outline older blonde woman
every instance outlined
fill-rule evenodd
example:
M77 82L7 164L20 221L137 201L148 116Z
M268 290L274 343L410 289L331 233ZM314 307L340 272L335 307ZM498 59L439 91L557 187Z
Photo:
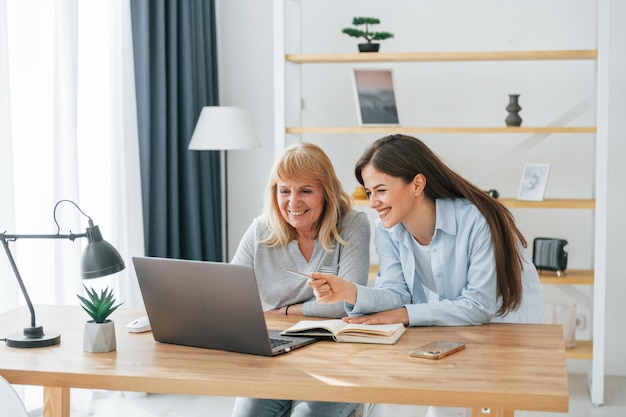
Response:
M302 142L286 149L271 171L266 192L264 213L253 221L242 239L232 262L253 266L264 310L268 313L338 318L346 315L343 303L329 304L319 304L316 300L312 289L306 285L306 280L290 274L287 270L295 270L308 274L312 272L322 272L340 276L348 281L363 285L367 283L369 267L370 226L366 214L352 209L352 199L343 189L329 158L321 148L311 143ZM232 417L252 416L256 417L289 415L293 417L317 416L346 417L353 412L358 404L281 400L236 398Z

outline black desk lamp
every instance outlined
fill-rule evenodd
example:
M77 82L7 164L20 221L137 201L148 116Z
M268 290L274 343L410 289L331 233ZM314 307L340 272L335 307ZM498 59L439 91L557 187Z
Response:
M57 234L12 234L0 233L0 237L6 253L31 314L31 326L24 328L23 333L14 333L6 336L6 344L11 347L24 348L46 347L60 344L60 334L53 331L44 332L43 326L36 326L35 311L20 275L13 257L9 249L8 242L20 239L68 239L73 241L77 238L87 237L88 245L83 252L81 264L81 274L83 279L91 279L112 274L125 269L124 261L116 249L110 244L103 240L98 226L93 224L92 219L83 212L77 204L70 200L60 200L54 207L53 215L57 230ZM73 204L88 220L89 225L84 233L63 235L59 234L60 228L56 218L56 209L61 202L68 202Z

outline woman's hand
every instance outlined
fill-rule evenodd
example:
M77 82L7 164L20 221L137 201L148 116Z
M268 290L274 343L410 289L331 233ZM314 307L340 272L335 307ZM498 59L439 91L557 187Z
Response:
M403 323L406 327L409 323L408 311L403 306L402 308L391 310L381 312L367 315L351 317L344 317L343 321L354 324L382 324Z
M334 275L316 272L311 272L311 278L308 282L307 285L313 289L317 302L321 304L334 303L344 301L352 304L356 304L356 286L353 282L347 281Z

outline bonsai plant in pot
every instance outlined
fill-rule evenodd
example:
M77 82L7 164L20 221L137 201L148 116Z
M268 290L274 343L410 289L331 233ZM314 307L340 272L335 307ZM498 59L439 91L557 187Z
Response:
M99 353L108 352L116 350L116 343L114 322L108 318L122 303L117 304L112 290L108 286L98 293L95 289L89 289L84 285L87 294L87 298L77 294L78 299L80 300L81 306L92 319L85 322L83 347L84 351L95 353Z
M350 27L342 29L342 33L346 34L352 37L363 38L368 42L359 44L359 52L378 52L379 48L379 43L372 43L372 41L379 40L383 40L394 37L394 35L388 32L370 32L370 26L381 23L378 18L370 17L354 17L352 23L355 27ZM364 30L359 29L358 26L361 26L364 25Z

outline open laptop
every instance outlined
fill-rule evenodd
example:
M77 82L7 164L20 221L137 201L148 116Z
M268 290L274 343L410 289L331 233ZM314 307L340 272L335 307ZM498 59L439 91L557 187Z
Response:
M144 303L154 338L158 342L268 356L284 353L319 340L315 337L289 337L280 335L278 330L268 330L266 324L256 281L252 267L226 263L194 261L151 257L132 257Z

